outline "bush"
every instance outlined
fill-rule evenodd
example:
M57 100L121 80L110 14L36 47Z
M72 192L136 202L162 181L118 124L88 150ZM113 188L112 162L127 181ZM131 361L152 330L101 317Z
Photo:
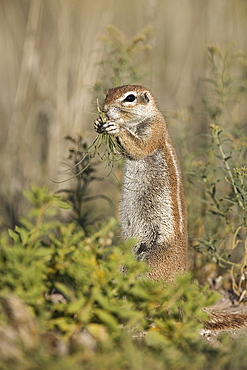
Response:
M204 345L198 338L198 333L206 317L201 308L212 303L214 297L205 289L199 289L188 274L179 278L176 286L168 286L164 289L162 285L145 278L146 266L134 259L130 250L131 243L115 246L116 220L112 219L96 227L90 236L86 236L85 231L74 222L65 223L58 221L60 208L68 208L68 204L58 197L48 193L45 188L32 187L25 194L32 204L32 208L20 226L1 237L0 273L1 306L1 331L16 333L7 343L16 351L0 352L2 362L6 363L11 360L13 366L25 362L28 368L32 368L38 363L42 368L47 360L50 367L53 362L52 355L63 357L64 353L70 367L73 363L99 366L102 357L101 369L108 366L108 356L117 363L114 368L134 368L135 358L139 356L139 361L143 366L145 357L150 364L171 368L177 363L183 364L185 369L190 362L192 349L196 354L203 348L205 352L196 358L194 369L202 363L213 350ZM57 342L55 350L50 342ZM17 312L26 312L20 318ZM23 316L27 318L23 325ZM6 342L6 337L1 338Z

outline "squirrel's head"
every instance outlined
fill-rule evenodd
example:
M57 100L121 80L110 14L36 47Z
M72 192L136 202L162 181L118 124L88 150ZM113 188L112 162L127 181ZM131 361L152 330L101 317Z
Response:
M108 90L103 106L103 112L107 115L109 119L115 120L120 119L124 120L126 123L142 121L142 120L150 118L156 114L157 114L157 108L153 97L150 91L141 86L137 85L125 85Z

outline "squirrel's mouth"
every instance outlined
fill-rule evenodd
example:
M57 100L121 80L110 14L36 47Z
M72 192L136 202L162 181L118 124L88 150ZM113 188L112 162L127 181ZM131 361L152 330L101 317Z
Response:
M106 108L104 107L102 111L103 111L105 115L108 120L114 120L120 118L119 112L120 114L120 109L117 107L112 107Z

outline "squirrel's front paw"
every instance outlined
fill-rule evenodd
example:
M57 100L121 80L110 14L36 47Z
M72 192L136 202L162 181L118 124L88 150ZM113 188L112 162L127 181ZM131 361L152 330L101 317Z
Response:
M100 133L104 133L104 132L108 134L113 135L115 136L119 134L120 130L120 125L114 121L109 120L105 122L102 121L101 117L99 117L95 120L94 125L94 127L96 131L96 132Z
M105 133L106 132L108 134L116 136L119 134L120 130L120 125L115 121L111 121L109 120L104 123L102 127Z
M94 128L96 132L101 134L102 133L104 132L103 127L104 123L101 117L98 117L94 122Z

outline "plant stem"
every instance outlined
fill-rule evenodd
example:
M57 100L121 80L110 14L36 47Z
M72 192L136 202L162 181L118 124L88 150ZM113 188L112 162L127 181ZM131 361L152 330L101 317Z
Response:
M240 197L237 187L235 183L234 177L232 173L231 169L227 161L228 160L223 149L222 144L219 138L219 134L218 134L216 139L217 141L217 145L219 148L220 153L222 158L227 172L230 178L231 182L230 182L232 186L237 199L240 207L244 210L245 210L245 207Z

